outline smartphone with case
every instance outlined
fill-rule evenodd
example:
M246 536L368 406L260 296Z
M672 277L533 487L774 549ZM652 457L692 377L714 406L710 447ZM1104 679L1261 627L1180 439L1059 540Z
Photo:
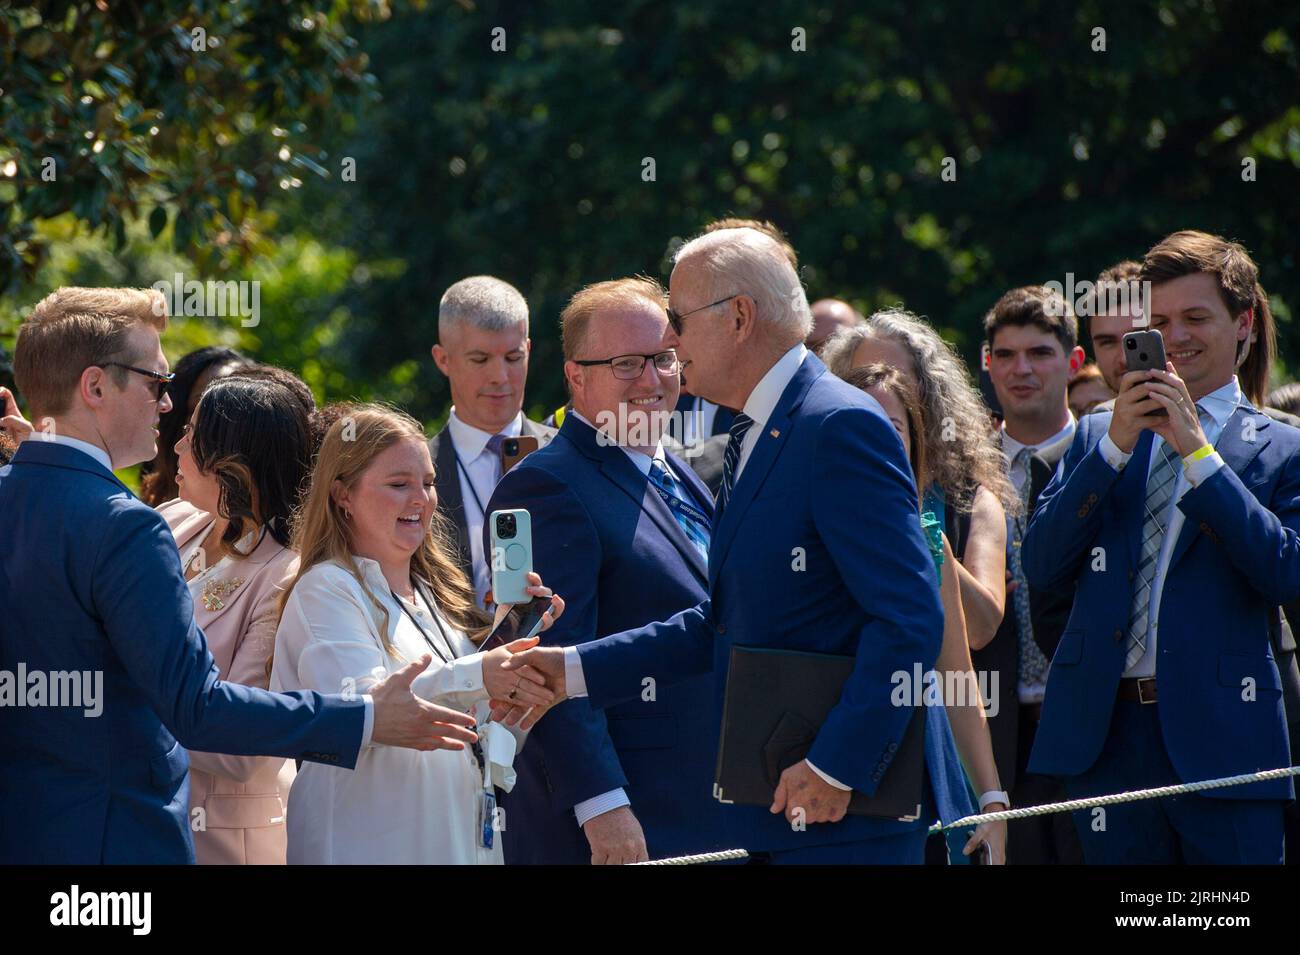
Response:
M535 436L522 435L518 437L504 439L501 448L501 471L504 476L511 468L529 454L538 449L539 445L539 440Z
M495 510L489 515L491 552L490 558L493 601L498 605L527 603L533 598L524 590L528 585L527 575L531 572L533 555L531 532L531 518L527 509Z
M1167 359L1162 336L1158 330L1149 329L1129 332L1122 336L1122 345L1128 371L1154 370L1165 371ZM1157 411L1149 412L1143 417L1164 417L1168 414L1162 409Z

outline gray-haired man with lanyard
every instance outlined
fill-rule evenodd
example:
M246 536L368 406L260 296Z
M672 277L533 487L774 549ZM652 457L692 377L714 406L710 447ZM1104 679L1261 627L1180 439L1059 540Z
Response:
M525 417L521 411L531 345L528 335L528 306L520 292L508 283L490 276L474 276L456 282L444 294L439 305L438 342L431 349L437 368L448 378L453 404L446 426L430 441L439 511L451 523L461 568L472 578L480 605L490 587L488 564L482 552L482 529L485 519L485 508L501 475L501 447L507 439L528 436L537 438L539 447L548 444L556 431Z

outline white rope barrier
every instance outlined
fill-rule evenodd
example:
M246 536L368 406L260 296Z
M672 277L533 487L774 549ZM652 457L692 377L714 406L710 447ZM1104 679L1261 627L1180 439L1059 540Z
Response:
M1284 778L1300 775L1300 766L1283 768L1141 790L1132 791L967 816L947 825L937 824L929 828L932 833L990 822L1027 818L1056 813L1125 803ZM748 852L743 848L633 863L635 865L692 865L748 858Z
M1111 805L1271 780L1300 775L1300 765L1291 767L1243 774L1215 779L1119 793L967 816L947 825L935 824L929 831L936 832L989 822L1027 818L1061 812Z
M747 858L749 853L743 849L733 849L715 852L669 858L636 863L632 865L693 865Z

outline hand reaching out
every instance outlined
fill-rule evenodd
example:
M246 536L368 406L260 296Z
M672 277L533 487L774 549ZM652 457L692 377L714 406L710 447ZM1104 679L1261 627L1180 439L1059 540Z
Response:
M372 735L373 743L427 751L439 749L462 750L466 743L474 743L478 737L472 728L476 722L473 716L420 699L411 692L411 683L428 665L433 656L426 654L418 660L411 663L372 686L369 692L374 704Z

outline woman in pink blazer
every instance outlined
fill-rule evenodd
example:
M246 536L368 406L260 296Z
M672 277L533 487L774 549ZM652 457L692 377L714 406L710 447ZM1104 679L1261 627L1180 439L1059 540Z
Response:
M311 422L300 398L277 377L254 373L221 379L208 387L177 442L179 498L158 507L174 534L193 599L195 617L224 680L266 688L281 594L298 570L298 556L288 548L290 518L309 472L312 453ZM285 811L295 771L293 762L281 758L233 756L191 751L190 822L199 864L285 864L287 844Z

